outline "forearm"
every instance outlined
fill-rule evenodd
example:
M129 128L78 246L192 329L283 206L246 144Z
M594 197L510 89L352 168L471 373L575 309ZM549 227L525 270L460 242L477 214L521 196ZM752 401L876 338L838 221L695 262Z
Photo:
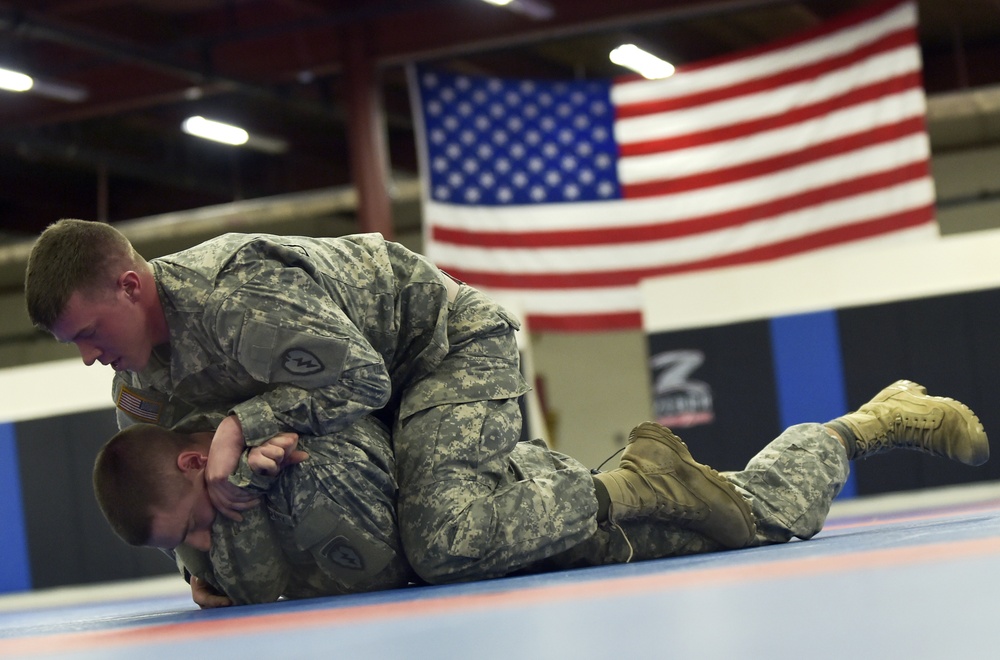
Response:
M248 446L255 446L280 432L291 431L305 435L320 436L338 433L365 415L384 406L387 402L391 391L391 384L387 373L382 365L373 365L365 369L356 369L341 381L333 385L310 389L306 389L293 384L279 384L271 390L232 407L231 412L239 421Z

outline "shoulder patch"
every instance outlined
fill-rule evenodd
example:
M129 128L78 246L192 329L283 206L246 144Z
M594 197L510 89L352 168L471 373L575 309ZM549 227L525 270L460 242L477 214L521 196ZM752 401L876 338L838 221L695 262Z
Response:
M321 336L255 319L252 315L247 315L237 348L237 359L254 379L267 383L293 383L306 389L335 383L339 378L349 351L347 342L337 338Z
M345 537L338 536L322 547L321 554L332 562L342 567L350 570L361 571L365 570L365 563L361 555L353 548Z
M283 353L282 360L282 365L283 369L291 374L296 376L309 375L321 372L325 367L318 357L306 349L298 348L290 348Z
M122 385L117 394L115 405L124 412L134 419L151 423L158 423L162 415L163 409L162 403L142 395L137 391Z

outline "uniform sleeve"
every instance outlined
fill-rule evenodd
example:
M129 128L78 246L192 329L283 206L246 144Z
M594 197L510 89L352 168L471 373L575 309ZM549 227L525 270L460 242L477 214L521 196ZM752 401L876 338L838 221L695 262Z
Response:
M266 495L280 476L280 474L270 475L265 475L259 474L253 471L248 462L249 454L249 448L242 453L235 469L229 478L230 483L250 491L259 495Z
M232 411L239 418L248 445L258 444L280 431L289 430L316 435L333 433L348 426L359 417L386 404L390 395L391 381L382 357L323 288L298 268L282 268L261 273L230 295L221 306L217 321L217 333L223 340L223 350L231 354L254 379L271 386L268 391L235 406Z

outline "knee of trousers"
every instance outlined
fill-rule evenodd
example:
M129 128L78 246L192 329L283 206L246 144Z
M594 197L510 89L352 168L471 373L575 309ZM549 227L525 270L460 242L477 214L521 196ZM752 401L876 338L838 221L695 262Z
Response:
M727 478L750 494L758 524L758 540L765 543L786 541L793 537L810 538L822 529L832 501L842 488L849 473L849 465L844 448L819 424L809 423L790 427L754 457L743 471L726 473Z
M434 585L446 584L463 580L457 576L467 571L467 559L459 562L460 558L454 557L445 552L441 552L437 549L427 547L419 543L410 543L405 547L407 559L415 575L424 583Z
M438 584L500 576L502 572L495 575L489 574L482 568L489 544L494 535L495 519L491 511L482 510L486 503L475 503L459 515L446 519L425 515L408 515L404 506L400 510L400 530L404 551L412 569L420 579L430 584Z

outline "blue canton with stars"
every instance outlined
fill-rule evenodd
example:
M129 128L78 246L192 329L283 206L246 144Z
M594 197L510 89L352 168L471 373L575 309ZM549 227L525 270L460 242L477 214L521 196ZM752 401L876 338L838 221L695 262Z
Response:
M536 204L603 200L621 197L616 165L618 154L613 132L614 113L610 98L610 83L598 81L561 81L507 80L422 70L418 73L427 147L431 197L438 202L475 205Z

